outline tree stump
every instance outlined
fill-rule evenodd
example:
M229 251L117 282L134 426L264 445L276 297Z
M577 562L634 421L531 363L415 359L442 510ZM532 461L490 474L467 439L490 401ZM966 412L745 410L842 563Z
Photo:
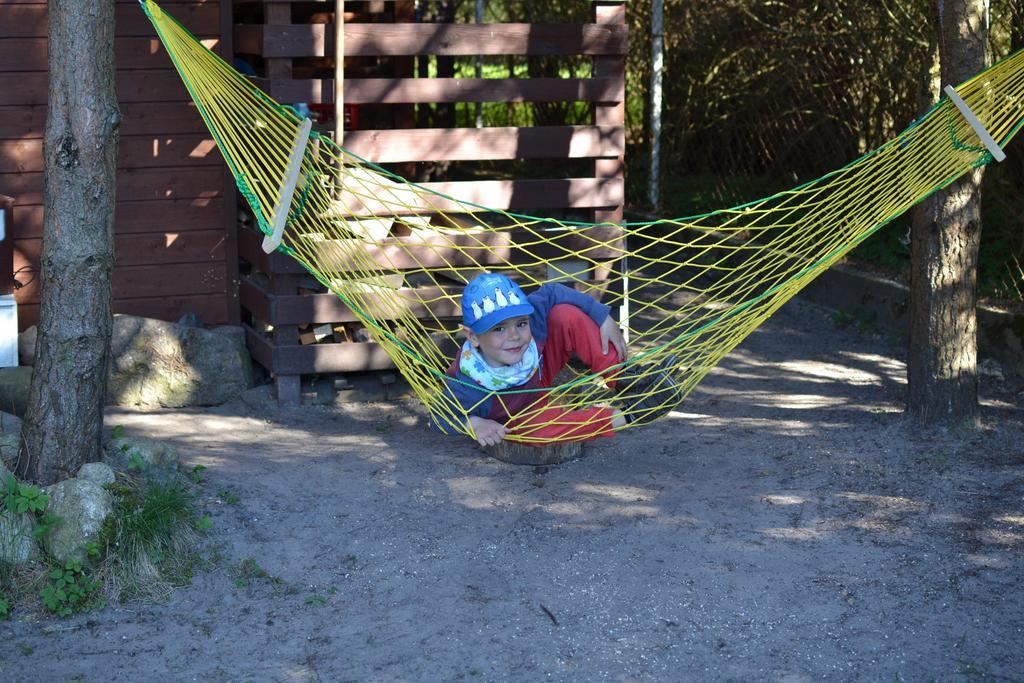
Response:
M496 459L510 464L540 466L556 465L583 457L583 442L573 442L551 443L538 447L525 445L517 442L504 440L496 446L484 447L486 453Z

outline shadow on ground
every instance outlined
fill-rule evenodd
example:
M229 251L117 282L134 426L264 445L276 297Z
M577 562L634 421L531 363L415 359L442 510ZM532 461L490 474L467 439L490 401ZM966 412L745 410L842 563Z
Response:
M169 440L179 447L188 466L204 465L203 504L216 524L210 540L221 549L219 565L163 604L118 606L67 620L0 623L1 676L6 680L220 680L326 681L353 680L818 680L1021 679L1024 675L1024 597L1021 592L1024 538L1024 429L1012 386L984 386L984 428L961 433L917 430L901 417L904 368L897 352L883 340L835 329L825 312L794 300L728 357L669 419L589 446L588 457L541 473L488 459L471 442L430 433L418 406L372 404L287 410L237 403L205 411L116 412L108 420L130 432ZM237 586L231 569L248 557L279 581L253 580Z

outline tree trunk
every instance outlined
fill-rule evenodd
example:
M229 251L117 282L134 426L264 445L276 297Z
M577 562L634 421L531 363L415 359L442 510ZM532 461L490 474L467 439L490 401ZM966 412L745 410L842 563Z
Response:
M978 420L977 369L976 271L981 229L979 188L983 169L976 169L920 205L915 214L912 232L911 269L911 323L908 362L908 387L907 406L909 414L925 424L976 425ZM941 64L941 79L944 84L957 84L985 67L987 40L984 13L984 0L939 0L939 48Z
M48 10L49 60L49 93L45 141L44 231L40 266L41 302L34 370L17 473L25 479L46 484L74 475L82 464L101 458L102 422L112 322L110 281L113 264L113 224L119 115L114 82L114 0L50 0Z

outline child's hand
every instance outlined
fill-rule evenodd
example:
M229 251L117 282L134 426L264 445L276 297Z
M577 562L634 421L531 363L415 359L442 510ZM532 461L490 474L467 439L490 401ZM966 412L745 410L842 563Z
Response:
M627 349L625 340L621 330L615 320L609 315L601 325L599 329L603 355L607 355L608 351L609 341L613 345L617 352L620 361L625 361L627 357Z
M494 446L501 442L505 436L507 432L506 426L495 421L475 416L471 416L469 419L470 424L478 442L482 446Z

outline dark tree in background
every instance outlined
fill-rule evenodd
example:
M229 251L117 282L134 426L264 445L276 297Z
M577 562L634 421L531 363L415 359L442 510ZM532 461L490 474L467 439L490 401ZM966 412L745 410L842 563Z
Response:
M981 234L980 187L983 169L978 168L919 205L913 225L911 252L911 315L909 340L907 409L912 416L925 423L973 425L978 421L977 385L977 265ZM938 40L942 84L957 84L985 67L987 42L984 0L939 0L936 9L939 19Z
M45 168L44 223L40 273L41 303L34 371L17 472L23 479L48 484L73 475L83 463L99 460L111 329L111 273L113 266L113 229L116 159L120 118L115 91L114 44L114 0L50 0L48 8L49 62L48 112L44 143Z

